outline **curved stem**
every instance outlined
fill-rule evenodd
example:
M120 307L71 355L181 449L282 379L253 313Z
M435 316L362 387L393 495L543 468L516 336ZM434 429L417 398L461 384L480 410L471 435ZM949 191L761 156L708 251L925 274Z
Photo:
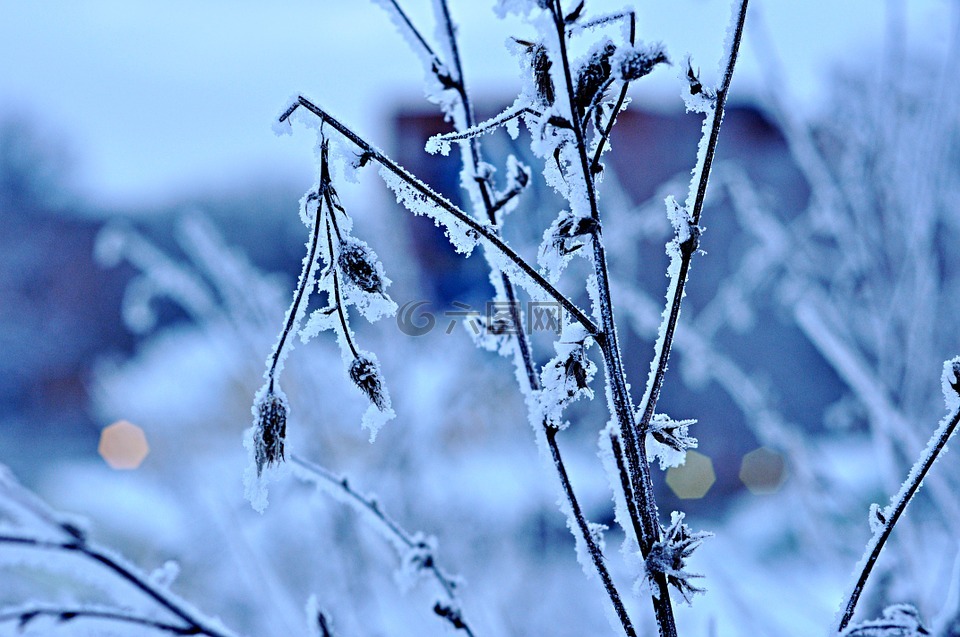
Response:
M44 616L57 618L62 622L73 621L79 619L104 620L120 623L139 626L176 635L193 635L210 634L194 626L184 627L158 621L148 617L126 613L116 610L76 607L49 608L31 607L27 607L0 612L0 623L15 621L20 622L20 627L24 627L36 617Z
M354 506L360 508L366 514L374 517L386 532L397 542L408 548L414 548L418 545L411 534L383 512L375 501L362 495L351 487L347 479L334 474L325 468L305 460L297 456L291 456L290 461L309 475L311 481L320 486L319 482L323 482L325 489L334 489ZM459 606L455 590L456 584L454 579L443 572L437 564L435 558L431 555L429 560L424 560L424 568L430 572L451 605ZM444 615L446 619L462 630L470 637L475 635L458 610L454 616Z
M375 161L406 183L418 193L481 237L501 254L513 263L537 287L555 300L579 323L592 335L597 335L597 327L571 300L561 293L511 248L503 240L493 228L476 220L430 188L384 154L374 148L350 129L304 97L300 96L280 117L281 122L286 121L301 105L333 128L361 150L366 157Z
M602 550L591 532L566 469L557 439L558 432L544 420L541 424L554 466L578 529L607 595L627 637L636 637L636 632L617 589L607 568ZM501 282L511 315L518 347L529 389L535 392L542 388L537 374L529 341L521 320L515 290L509 277L501 271ZM440 4L460 87L465 86L455 33L446 0L440 0ZM497 210L510 199L506 197L496 204L492 203L487 180L475 179L471 182L479 189L489 223L497 228ZM476 127L475 116L469 102L466 90L461 90L460 95L464 121L468 130ZM480 141L475 135L469 138L474 174L481 160L482 152Z
M278 344L273 353L270 368L268 373L269 381L269 391L274 391L275 373L289 334L295 329L299 308L304 296L306 288L310 285L310 281L315 262L320 230L320 211L318 206L310 241L310 248L307 259L304 264L294 299L289 311L286 322L280 336ZM318 199L312 192L303 205L308 206L311 200Z
M67 542L59 542L19 536L0 535L0 543L15 544L43 550L60 551L80 554L106 568L148 597L162 607L188 624L195 634L206 634L212 637L230 637L230 633L219 631L207 626L204 621L198 618L169 595L150 584L146 578L141 576L106 553L79 541Z
M866 583L879 556L894 528L909 503L920 487L931 467L946 447L948 441L955 431L960 420L960 408L946 418L930 440L924 456L914 467L898 493L884 523L874 534L867 546L860 571L849 595L837 627L837 633L842 632L850 621Z

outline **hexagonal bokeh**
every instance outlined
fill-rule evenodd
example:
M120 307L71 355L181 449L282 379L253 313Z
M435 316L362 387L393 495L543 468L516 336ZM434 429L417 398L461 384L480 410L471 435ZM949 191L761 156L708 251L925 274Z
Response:
M149 452L149 447L143 429L125 420L121 420L104 428L101 433L98 449L99 453L111 468L124 470L137 469Z
M771 449L765 447L761 447L746 454L743 458L739 474L741 480L750 492L757 495L770 494L776 492L782 484L785 476L785 460L781 454Z
M689 450L686 454L686 460L683 465L668 469L666 476L666 483L678 498L685 499L698 499L703 497L709 490L716 480L716 476L711 459L703 454Z

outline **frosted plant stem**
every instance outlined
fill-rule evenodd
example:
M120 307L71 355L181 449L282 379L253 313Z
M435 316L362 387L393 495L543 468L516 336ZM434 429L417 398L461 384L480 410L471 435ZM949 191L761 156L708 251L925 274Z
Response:
M727 56L724 74L716 93L716 100L709 129L705 155L698 174L694 174L693 179L697 185L693 208L690 214L692 227L698 226L701 218L706 191L715 154L726 101L737 58L747 11L748 0L741 0L736 16L732 40ZM679 271L673 282L674 287L672 296L669 302L669 312L665 312L665 323L662 329L663 338L658 341L659 349L655 354L656 366L652 371L646 392L640 427L641 434L645 433L654 414L662 386L678 320L691 260L697 250L681 250L681 258Z
M563 461L557 438L558 430L551 428L545 419L541 424L550 451L551 459L577 527L625 634L629 637L636 637L636 633L619 593L607 568L602 550L590 530ZM516 332L516 339L529 389L535 392L542 388L536 370L529 341L521 320L514 287L507 274L500 271L501 282L511 315L511 320ZM456 35L446 0L440 0L440 6L459 87L460 103L467 129L476 127L475 116L465 86ZM488 181L476 177L472 182L479 189L489 222L496 228L497 224L496 213L507 199L495 204L491 201ZM475 174L482 157L482 152L479 139L473 136L470 140L472 168Z
M496 231L487 224L479 222L427 186L398 164L376 149L339 121L304 97L300 95L279 118L279 122L285 122L301 105L337 131L362 151L366 157L375 161L403 181L420 195L427 199L485 240L510 261L541 290L555 300L579 323L592 335L597 334L597 326L567 297L561 293L511 248L506 244Z
M150 583L147 578L121 563L109 554L78 539L71 541L60 542L20 536L0 535L0 544L4 543L51 551L59 551L81 555L107 569L154 601L160 606L184 621L187 625L188 632L183 634L200 634L212 637L232 637L232 633L212 628L208 623L183 606L179 601Z
M647 555L655 542L660 541L660 527L650 471L642 438L637 435L633 418L633 406L626 384L613 314L605 252L601 235L599 213L594 179L590 169L583 127L576 104L569 58L566 45L566 31L560 0L554 0L550 5L554 20L570 111L587 197L595 227L592 244L602 331L597 340L603 354L606 381L612 396L616 421L626 449L628 481L632 491L624 494L625 498L634 498L636 502L633 512L640 518L631 522L642 531L637 539L643 556ZM661 637L676 637L677 633L665 574L658 572L654 574L654 583L657 589L651 597Z
M0 624L17 621L21 630L37 617L50 617L55 618L62 623L84 619L93 620L108 621L120 624L145 627L154 630L176 635L192 635L203 634L198 632L196 627L191 626L185 627L166 623L144 616L123 612L82 606L72 607L53 607L27 606L0 612Z
M298 285L295 297L288 313L287 319L272 357L270 368L268 372L269 384L269 391L274 391L276 370L288 337L296 328L297 319L305 291L312 283L311 273L314 267L320 234L321 216L318 207L310 240L310 249L307 259L304 263L302 272ZM307 206L312 199L310 195L304 205Z
M383 512L374 499L364 496L350 486L349 481L345 478L334 474L325 468L305 460L297 456L291 456L290 461L306 474L310 481L321 486L326 491L333 490L350 505L361 510L366 515L372 516L395 543L410 549L416 548L417 542L414 535L407 531ZM463 630L468 637L476 637L472 630L464 619L459 608L459 601L455 591L456 584L455 579L444 573L437 564L435 557L431 555L423 564L423 568L429 572L442 591L447 601L447 607L435 607L434 611L450 623L456 629Z
M590 165L590 173L594 174L598 173L600 160L604 146L610 136L612 129L617 117L624 105L629 87L630 82L626 81L622 85L621 90L614 108L604 128L600 134L600 138ZM629 21L629 41L631 45L635 45L636 31L636 18L635 14L631 9L627 14Z
M885 521L874 533L867 545L859 574L849 595L837 627L837 633L842 632L850 622L865 585L879 556L895 526L913 497L919 489L928 472L941 453L945 450L948 441L955 431L960 420L960 408L954 410L953 414L944 419L943 423L933 435L923 456L913 468L895 498L892 507L885 508Z

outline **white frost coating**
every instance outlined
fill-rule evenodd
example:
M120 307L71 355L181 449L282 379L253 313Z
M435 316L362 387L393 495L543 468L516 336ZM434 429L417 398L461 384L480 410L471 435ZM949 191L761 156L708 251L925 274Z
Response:
M594 392L589 386L597 370L596 366L589 358L587 352L594 341L580 324L570 323L562 328L563 339L554 343L557 355L544 366L541 375L542 390L538 394L541 416L554 427L565 428L567 424L562 417L562 413L569 405L583 397L593 400Z
M598 456L606 473L611 491L614 506L615 520L625 535L621 547L621 553L625 556L631 556L639 550L639 546L630 516L621 482L619 469L613 451L611 439L611 434L617 431L617 426L615 420L611 419L599 433L598 446ZM637 569L630 574L634 578L639 577L641 562L637 562Z
M478 236L476 232L460 220L436 204L408 183L386 168L381 166L379 174L389 188L394 191L397 202L402 204L415 215L424 215L430 217L438 226L442 226L445 230L446 235L453 245L456 251L469 256L478 243ZM418 184L423 184L411 176Z
M956 412L960 407L960 392L958 392L957 387L960 383L960 356L959 356L944 362L941 378L941 385L946 407L949 412Z
M494 132L501 126L506 126L511 137L516 139L519 132L518 119L520 114L524 112L528 106L528 102L522 98L518 98L513 104L498 115L490 119L479 123L471 127L459 127L455 132L432 135L425 144L425 151L430 154L440 154L445 156L449 154L452 141L466 145L471 139Z
M682 243L690 239L691 233L691 217L688 209L679 205L674 197L671 195L666 197L665 202L668 218L674 230L677 241Z
M180 573L180 566L176 561L168 560L160 567L151 572L149 579L151 583L159 588L168 589L173 585Z
M284 317L283 326L272 350L266 361L266 367L263 375L269 382L273 368L272 378L277 381L282 374L286 359L295 345L295 339L291 337L298 332L301 324L306 313L308 302L316 285L316 274L320 251L319 246L314 254L311 262L310 257L310 248L313 242L312 229L311 235L306 244L307 251L302 261L303 267L298 283L294 290L293 299ZM285 339L286 327L294 310L295 315L290 326L289 333ZM297 304L298 292L303 287L301 301ZM276 357L275 370L274 367L274 357Z
M288 117L285 121L280 121L281 116L286 112L291 105L298 103L299 99L299 93L291 93L287 100L283 102L283 107L277 111L276 116L272 119L271 128L274 134L278 136L285 136L292 135L292 117Z
M410 539L412 544L404 548L400 553L400 564L393 576L402 593L407 593L422 579L427 575L427 564L432 560L437 548L436 538L432 536L427 536L417 531Z
M552 284L556 284L576 252L564 250L563 237L559 235L559 226L564 219L569 216L569 212L563 211L543 233L543 238L537 253L537 261L541 271Z
M678 421L674 421L665 414L657 413L652 417L649 430L646 435L645 442L645 447L649 460L657 459L661 470L680 466L685 463L687 449L696 448L698 444L697 440L688 435L689 426L697 422L691 419ZM639 422L642 417L642 411L638 411L634 418Z
M396 417L395 409L389 408L381 410L372 404L367 409L361 419L361 427L370 432L369 441L371 443L375 442L376 436L385 424Z

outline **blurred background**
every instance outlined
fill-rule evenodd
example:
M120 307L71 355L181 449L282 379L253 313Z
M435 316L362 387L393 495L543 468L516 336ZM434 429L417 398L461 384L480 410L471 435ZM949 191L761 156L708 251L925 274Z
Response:
M365 2L66 2L0 2L0 461L52 506L88 517L93 535L149 570L173 558L182 568L175 590L246 635L304 633L304 601L315 593L345 635L439 634L428 581L404 594L391 581L397 557L352 511L288 477L271 487L271 507L260 517L243 501L241 433L250 426L250 406L300 269L308 232L298 218L299 199L316 182L315 133L302 127L280 138L270 128L292 94L309 96L454 201L463 203L457 159L424 154L426 138L450 127L423 96L421 64L381 10ZM867 508L894 493L941 417L940 364L960 352L956 198L959 188L958 4L941 0L784 3L754 0L704 216L704 256L694 266L661 409L675 418L696 418L700 446L683 467L656 474L662 513L683 509L692 526L716 532L691 562L709 593L677 612L687 633L808 635L829 625L868 534ZM492 293L484 259L457 255L431 220L409 216L370 169L338 188L359 236L378 251L399 305L424 301L438 325L420 337L403 332L392 317L370 326L353 317L360 343L379 355L398 415L372 446L359 426L365 400L350 386L329 333L293 351L283 379L291 403L290 448L369 490L404 527L437 536L443 567L464 577L464 610L483 635L604 634L607 621L601 587L581 575L549 462L539 457L510 361L476 348L465 328L446 329L462 304L481 311ZM700 133L700 117L683 111L682 57L688 52L705 81L716 82L729 1L679 0L637 6L640 39L663 42L674 63L637 83L614 133L601 193L627 372L636 393L644 386L666 286L667 194L684 197ZM955 614L947 593L957 582L958 468L948 455L902 523L862 605L874 617L886 602L910 602L944 626ZM518 19L496 20L490 2L453 2L468 83L482 118L511 104L521 84L507 38L533 36ZM621 555L606 476L597 457L597 436L607 417L602 397L571 409L561 444L589 518L610 526L606 545L617 579L630 591L635 565ZM545 229L564 205L534 172L534 184L507 221L506 238L532 260ZM15 567L0 578L0 603L98 597L69 577L38 580ZM516 141L501 132L484 138L485 150L502 176L509 153L536 167L526 131ZM431 2L411 0L403 5L426 35L434 33ZM583 260L574 263L562 287L586 307ZM534 335L540 363L554 355L548 335ZM649 605L640 593L628 602L641 623ZM621 5L592 0L586 10L593 16Z

